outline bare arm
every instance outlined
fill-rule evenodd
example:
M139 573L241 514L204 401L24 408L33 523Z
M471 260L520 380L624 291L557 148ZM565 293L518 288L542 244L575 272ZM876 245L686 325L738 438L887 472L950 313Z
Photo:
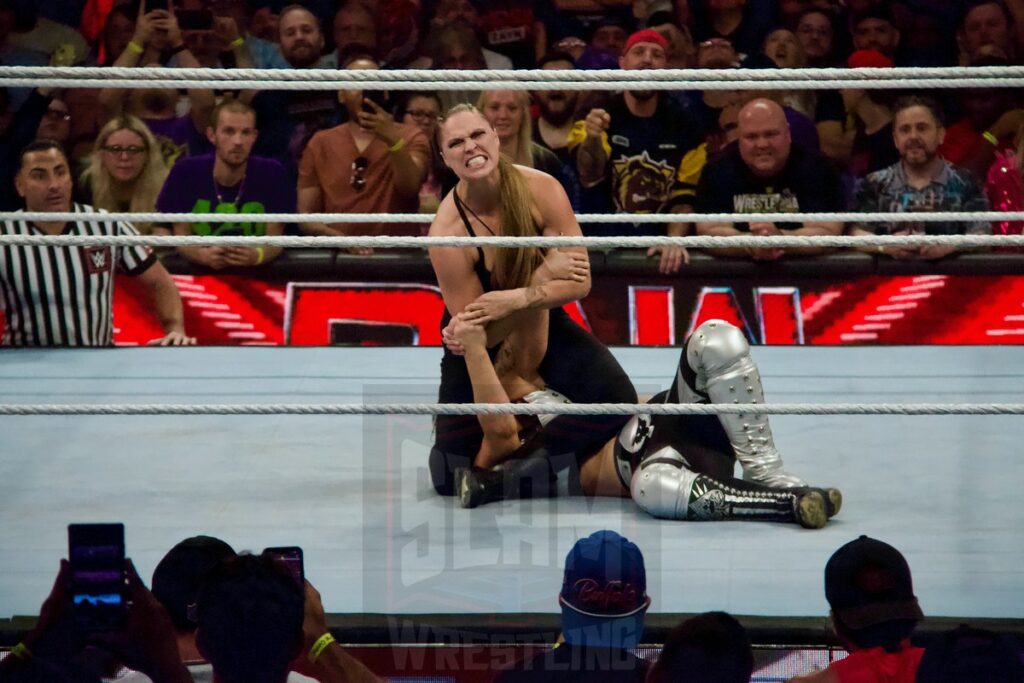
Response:
M186 337L184 327L182 302L175 283L161 263L157 261L145 271L136 277L147 291L165 334L162 339L152 341L151 344L172 345L190 345L195 343L195 339Z
M610 124L610 116L604 109L596 108L589 112L584 122L586 135L577 152L576 163L580 181L584 187L592 187L600 183L605 178L608 159L608 153L605 147L605 136Z
M197 131L205 131L210 124L212 111L215 105L215 96L212 89L189 89L188 96L191 105L190 117ZM177 53L178 65L183 68L200 68L200 63L188 48Z
M483 327L456 319L453 331L454 338L465 346L466 351L464 356L473 391L474 403L509 403L510 399L488 354L486 345L487 333ZM476 461L479 466L490 466L520 446L517 419L512 415L479 415L478 417L484 436Z

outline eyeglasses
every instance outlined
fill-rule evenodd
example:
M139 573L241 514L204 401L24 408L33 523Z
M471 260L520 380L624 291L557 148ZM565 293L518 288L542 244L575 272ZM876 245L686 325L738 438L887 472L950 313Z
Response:
M146 147L134 146L102 146L103 151L115 156L123 156L134 157L146 151Z
M417 120L432 121L436 120L438 118L438 114L432 111L426 110L416 110L410 109L406 110L406 114Z
M69 110L49 109L45 112L45 116L50 119L61 121L69 121L71 117Z
M358 192L362 192L365 187L367 182L365 174L369 164L369 160L363 156L359 156L352 162L352 170L353 174L351 180L351 186Z

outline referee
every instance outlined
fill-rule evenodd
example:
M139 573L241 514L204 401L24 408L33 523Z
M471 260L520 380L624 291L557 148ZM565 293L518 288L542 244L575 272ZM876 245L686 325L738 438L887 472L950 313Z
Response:
M0 305L7 319L0 344L7 346L110 346L113 342L113 298L115 269L137 278L147 291L166 335L149 343L163 345L194 345L196 340L185 335L181 300L173 280L148 247L74 246L36 246L0 244ZM41 138L22 150L14 186L30 212L72 212L72 179L68 161L59 143ZM138 235L136 229L128 223L109 221L33 222L23 221L4 221L0 226L0 235ZM74 212L94 212L91 206L74 204Z

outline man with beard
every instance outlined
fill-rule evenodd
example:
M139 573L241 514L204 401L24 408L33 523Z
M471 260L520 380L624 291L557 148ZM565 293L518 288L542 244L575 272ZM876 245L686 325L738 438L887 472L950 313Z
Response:
M261 132L256 148L258 154L276 159L284 164L293 179L297 177L298 162L308 142L316 132L335 126L341 121L335 93L328 91L270 91L260 91L252 100ZM280 12L279 29L280 52L292 69L305 69L326 67L321 58L325 42L320 22L315 15L303 6L295 4L286 7Z
M296 205L294 189L283 167L274 160L250 156L257 137L256 116L251 107L237 100L227 100L215 109L207 135L215 150L214 154L188 158L173 166L157 201L157 211L175 213L221 213L232 214L271 213L293 213ZM263 247L179 246L177 251L188 260L215 269L258 266L275 258L282 250L278 247ZM283 235L283 225L279 223L264 224L241 220L236 222L214 223L174 223L175 235L239 236Z
M738 140L709 162L701 175L697 206L699 213L785 213L838 211L842 207L838 175L821 156L792 143L789 127L783 108L772 100L760 98L747 103L738 113ZM748 234L757 236L800 235L839 235L842 229L842 223L825 222L791 223L754 222L750 223L701 223L696 230L702 236L730 236ZM766 261L779 259L787 251L775 248L731 248L712 250L717 255ZM821 248L790 249L789 253L814 254L824 252Z
M583 121L577 122L570 133L568 147L575 156L580 182L583 188L605 187L612 197L616 212L643 213L688 213L692 211L697 181L705 161L705 148L699 126L669 98L649 90L630 90L614 97L607 109L594 107ZM667 40L651 28L633 33L626 42L619 64L622 69L656 69L665 67ZM682 237L689 230L686 222L667 223L667 229L654 225L621 224L609 227L600 234L665 234ZM660 256L659 270L663 273L676 273L689 258L685 249L673 246L650 248L648 256ZM599 234L594 229L588 229L588 234Z
M955 166L938 155L938 150L945 136L941 112L936 103L928 98L911 96L898 100L894 108L893 140L900 157L900 162L867 176L858 191L858 205L862 212L912 212L987 211L988 204L978 182L969 171ZM923 234L938 235L961 234L991 234L991 226L986 222L872 223L854 227L853 234ZM868 249L900 259L939 259L955 251L955 247L945 246L921 247L882 247Z
M213 90L193 89L188 91L190 110L188 116L179 116L177 110L179 96L177 90L163 88L129 89L102 89L98 96L104 121L126 112L144 121L160 143L165 161L171 166L179 157L205 152L210 148L199 132L205 129L215 102ZM201 65L186 44L175 14L163 8L145 12L146 3L141 3L133 36L122 53L111 65L117 67L160 67L172 59L182 68L197 68Z
M562 172L566 182L566 189L574 209L580 210L580 187L575 165L568 145L579 93L575 91L542 90L533 92L532 96L538 107L539 116L534 127L534 142L552 151L562 164ZM550 70L575 68L571 56L562 52L553 52L545 55L538 62L538 68Z
M319 132L311 139L302 156L298 181L298 212L303 213L398 213L415 212L418 207L420 189L427 174L429 143L423 131L417 126L395 122L393 115L374 99L375 93L359 90L342 90L336 95L347 110L349 121L331 129ZM418 234L419 226L378 223L325 223L307 222L299 227L306 234L328 236L347 235ZM368 48L350 44L340 58L339 65L345 69L379 69L379 64ZM370 248L352 248L351 253L366 255L373 253Z

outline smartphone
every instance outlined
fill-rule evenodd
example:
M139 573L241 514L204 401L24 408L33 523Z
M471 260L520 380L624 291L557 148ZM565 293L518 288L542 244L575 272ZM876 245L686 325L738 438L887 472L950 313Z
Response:
M305 582L304 572L303 553L302 549L297 546L285 546L281 547L269 547L264 549L263 554L270 555L279 558L284 564L298 585L304 590Z
M156 10L168 10L168 0L143 0L144 8L146 13Z
M367 100L372 101L386 111L390 111L390 100L388 91L373 90L375 91L363 90L363 101L362 110L372 114L376 111L370 105L366 103Z
M103 632L120 630L124 626L127 614L127 577L125 559L124 526L120 523L103 524L69 524L68 529L70 583L73 616L77 627L84 632Z

